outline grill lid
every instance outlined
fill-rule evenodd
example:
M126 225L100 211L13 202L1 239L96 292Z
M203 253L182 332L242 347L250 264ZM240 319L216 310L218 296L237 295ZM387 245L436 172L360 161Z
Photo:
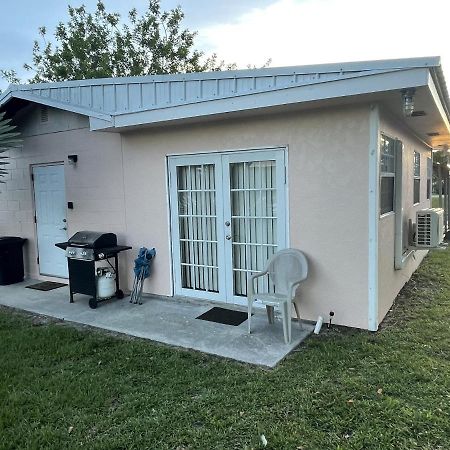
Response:
M79 231L70 238L68 242L69 246L72 246L88 248L104 248L117 246L117 238L116 234L112 233L107 233L92 231Z

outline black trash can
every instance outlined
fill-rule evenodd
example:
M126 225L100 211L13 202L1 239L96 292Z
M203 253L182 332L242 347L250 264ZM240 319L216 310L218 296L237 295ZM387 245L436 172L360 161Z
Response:
M2 236L4 237L0 237L0 285L7 285L23 281L24 275L24 268L22 247L26 239L18 237Z

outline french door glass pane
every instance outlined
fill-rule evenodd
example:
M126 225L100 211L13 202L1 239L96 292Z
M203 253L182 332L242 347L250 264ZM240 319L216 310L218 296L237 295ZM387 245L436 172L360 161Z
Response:
M177 166L177 188L178 210L180 246L181 282L183 288L201 291L218 292L218 265L217 242L216 190L215 181L215 168L213 164Z
M232 231L232 247L233 293L237 296L247 296L247 278L249 273L263 270L267 260L277 251L277 231L278 221L277 216L276 161L254 161L250 162L230 163L230 197L232 217L231 223ZM260 278L258 288L273 290L273 286L261 286L268 281Z

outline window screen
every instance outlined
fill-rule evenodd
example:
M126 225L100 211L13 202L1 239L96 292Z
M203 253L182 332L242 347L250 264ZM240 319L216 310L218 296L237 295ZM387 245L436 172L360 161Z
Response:
M413 203L416 204L420 202L420 153L416 151L414 153L414 178L413 197L414 195Z
M381 134L380 163L380 214L385 214L394 211L395 183L395 140Z

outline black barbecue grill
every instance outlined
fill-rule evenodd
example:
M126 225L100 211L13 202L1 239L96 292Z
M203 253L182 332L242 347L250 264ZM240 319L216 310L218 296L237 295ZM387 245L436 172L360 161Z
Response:
M100 299L97 296L97 291L95 265L96 261L106 260L110 264L109 259L114 257L114 265L116 289L116 297L121 299L124 295L119 285L118 254L123 251L131 249L133 247L117 245L117 236L113 233L105 233L89 231L81 231L76 233L66 242L56 244L56 246L66 251L66 256L68 261L69 279L70 302L73 303L73 294L78 293L93 296L89 301L89 306L95 310Z

